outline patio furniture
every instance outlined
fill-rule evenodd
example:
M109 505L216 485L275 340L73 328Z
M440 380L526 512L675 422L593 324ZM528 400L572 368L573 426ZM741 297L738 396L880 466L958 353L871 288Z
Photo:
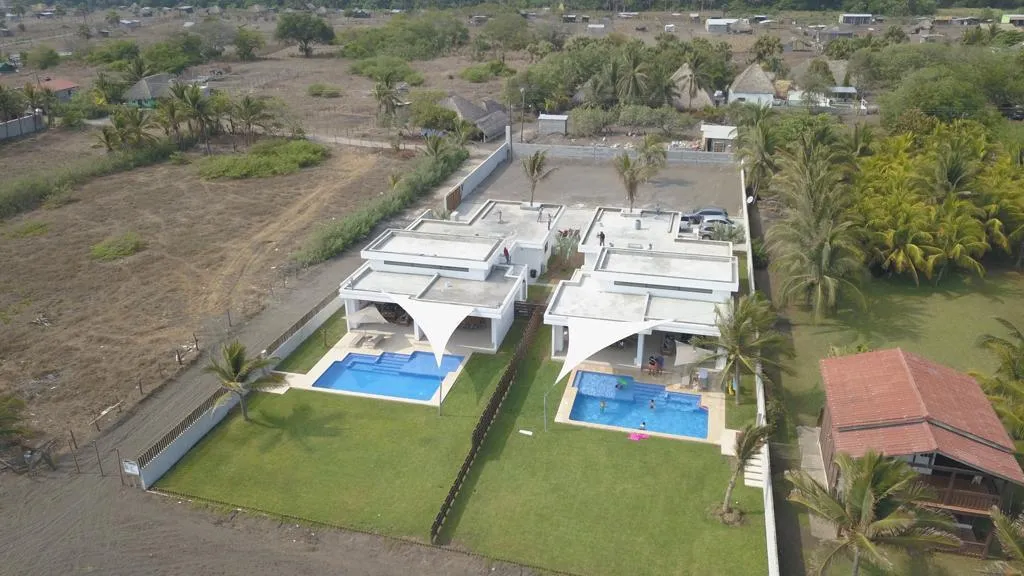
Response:
M381 334L373 334L366 338L362 347L371 349L376 348L379 343L383 338Z
M351 343L351 347L359 347L364 341L367 337L367 335L362 333L357 333L359 334L355 334L355 337Z

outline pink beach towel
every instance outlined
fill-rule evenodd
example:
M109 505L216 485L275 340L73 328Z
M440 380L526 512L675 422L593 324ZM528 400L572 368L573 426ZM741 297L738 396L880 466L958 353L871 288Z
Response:
M645 439L649 437L647 434L637 433L630 433L628 437L630 441L639 441Z

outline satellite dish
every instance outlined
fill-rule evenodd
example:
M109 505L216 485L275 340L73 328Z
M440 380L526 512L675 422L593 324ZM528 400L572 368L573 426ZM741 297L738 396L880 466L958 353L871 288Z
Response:
M746 198L746 202L748 205L752 205L754 203L755 199L753 196L749 196Z

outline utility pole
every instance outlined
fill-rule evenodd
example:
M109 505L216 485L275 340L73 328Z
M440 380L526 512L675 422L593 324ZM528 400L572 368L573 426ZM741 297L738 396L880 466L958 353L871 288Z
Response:
M522 99L521 112L521 125L520 142L523 143L524 141L525 117L525 88L520 86L520 91Z

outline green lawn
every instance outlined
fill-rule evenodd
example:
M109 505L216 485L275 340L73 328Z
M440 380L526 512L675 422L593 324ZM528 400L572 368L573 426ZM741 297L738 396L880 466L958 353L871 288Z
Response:
M725 406L726 412L726 427L730 429L740 430L748 424L753 424L756 420L757 407L756 404L756 391L754 377L750 374L745 374L741 376L740 393L740 403L737 405L734 397L727 397Z
M1024 275L1016 272L992 271L986 280L949 278L938 288L928 285L917 286L900 280L874 280L866 286L867 310L843 312L836 318L814 325L809 314L794 310L788 312L796 356L791 363L795 375L783 375L779 380L790 419L804 425L814 425L824 399L818 364L826 355L829 345L868 344L873 349L898 347L961 370L990 370L994 363L976 344L977 337L984 333L1002 334L1002 328L992 319L997 315L1024 326Z
M230 504L391 535L424 538L469 449L471 433L519 339L523 323L515 323L499 355L473 354L443 405L443 415L437 415L437 408L293 389L283 395L259 393L250 399L251 422L244 422L236 411L209 434L158 483L157 487Z
M341 308L323 323L320 328L304 341L289 355L274 368L279 371L304 374L314 367L327 351L337 343L345 334L347 330L347 324L345 318L345 309Z
M528 285L528 294L527 301L535 303L546 303L555 289L555 285L535 284Z
M678 574L711 575L762 574L766 571L763 507L760 490L739 486L734 494L748 514L746 525L730 528L707 516L706 511L721 501L729 474L729 461L720 455L719 446L654 438L632 443L625 434L552 423L549 433L543 430L543 395L551 388L561 364L545 359L550 343L550 330L540 330L531 355L492 430L442 536L444 540L478 553L551 569L591 575L645 575ZM561 383L549 397L549 417L552 421L565 383ZM520 428L534 431L532 438L518 433Z

